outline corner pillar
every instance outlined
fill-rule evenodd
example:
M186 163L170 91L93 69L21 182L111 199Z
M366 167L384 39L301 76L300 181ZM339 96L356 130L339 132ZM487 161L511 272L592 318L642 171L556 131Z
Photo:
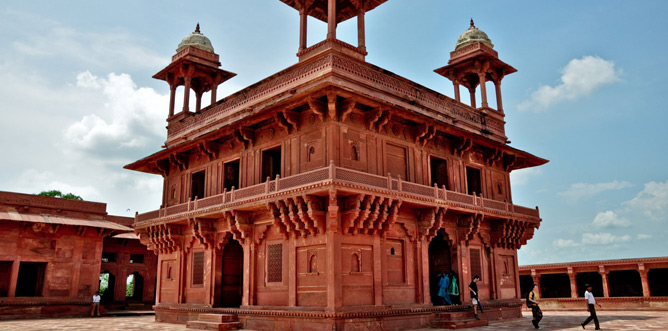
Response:
M538 296L542 298L542 294L540 280L540 274L537 273L535 269L531 269L531 274L534 284L536 284L538 289Z
M640 275L642 285L643 297L647 298L651 296L648 279L648 274L649 270L645 268L644 264L640 263L638 266L638 271Z
M459 102L461 102L460 97L460 93L459 84L454 81L453 80L454 92L455 100Z
M327 39L336 39L336 12L337 14L336 7L336 0L328 0L328 20L327 18L328 28Z
M599 274L601 275L604 297L608 298L609 296L610 298L609 288L608 275L608 271L606 271L604 266L599 266Z
M217 100L217 91L218 85L216 84L215 83L212 87L211 92L211 105L215 104L215 103Z
M476 105L475 91L475 87L469 87L470 99L471 103L470 104L472 108L477 108Z
M501 90L501 81L499 80L495 81L494 81L496 96L497 110L502 113L503 113L502 99Z
M189 110L189 101L191 85L191 78L189 77L185 77L185 82L184 97L183 112L188 114Z
M176 88L177 88L176 84L170 84L170 92L169 111L169 117L170 119L173 115L174 117L175 98Z
M196 106L195 111L198 112L201 110L201 100L203 93L202 91L196 91Z
M359 7L357 15L358 31L358 49L362 52L366 52L365 39L365 11L363 5L364 4L360 4L360 9Z
M329 191L329 202L326 219L326 231L325 236L326 240L327 262L327 302L326 311L333 312L342 306L342 284L341 245L340 219L339 207L337 201L337 194L335 190Z
M570 284L571 298L577 298L577 288L576 275L574 272L572 267L568 267L568 270L567 268Z
M299 47L298 52L301 52L306 49L307 37L307 19L308 17L305 4L300 8L299 12L300 16L300 28Z
M481 99L482 107L488 107L487 95L486 90L486 76L484 72L478 74L480 82L481 94Z

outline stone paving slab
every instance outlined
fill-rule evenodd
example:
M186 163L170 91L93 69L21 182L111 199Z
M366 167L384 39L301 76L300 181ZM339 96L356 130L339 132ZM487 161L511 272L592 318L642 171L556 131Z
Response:
M186 331L185 325L164 323L157 323L154 316L135 316L131 317L72 318L0 321L0 331L40 331L44 330L105 331L146 330ZM668 312L626 311L598 311L602 330L668 330ZM582 330L580 324L588 315L587 311L545 311L543 319L540 324L543 330ZM523 318L509 320L491 321L489 326L473 328L464 330L535 330L531 324L531 313L524 311ZM586 330L594 330L593 322L586 326ZM421 329L421 331L445 330L443 329Z

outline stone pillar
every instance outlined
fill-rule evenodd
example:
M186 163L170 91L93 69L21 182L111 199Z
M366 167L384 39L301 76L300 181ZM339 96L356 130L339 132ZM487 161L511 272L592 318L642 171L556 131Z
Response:
M211 105L215 104L217 100L217 89L218 85L216 84L215 83L212 87L211 92Z
M328 0L328 20L327 18L328 28L327 39L336 39L336 0Z
M644 263L640 263L638 266L638 271L640 275L642 285L643 297L647 298L651 296L648 279L648 274L649 270L645 268Z
M604 297L606 297L606 298L610 297L609 288L608 277L608 273L605 269L605 267L601 265L600 267L599 265L599 274L601 275Z
M10 282L7 296L10 297L15 297L15 293L17 284L18 276L20 261L20 254L17 254L14 258L12 265L10 277Z
M495 81L494 82L496 94L497 110L502 113L503 113L502 99L501 90L501 81L499 80Z
M288 256L288 306L293 307L297 306L297 284L296 251L296 241L294 237L296 235L293 233L289 233L290 237L288 244L289 249Z
M482 73L478 73L479 78L480 82L481 92L481 99L482 107L488 107L487 97L486 88L486 81L485 74L484 72Z
M246 238L245 240L247 243L241 247L243 247L243 270L242 301L241 306L248 306L252 304L251 295L252 297L252 282L254 275L252 271L254 268L256 249L255 245L252 243L250 238Z
M469 89L471 104L470 104L472 108L476 108L475 87L471 88L471 86Z
M578 297L577 290L577 286L576 275L574 272L572 267L568 267L567 270L570 282L571 298L576 298Z
M460 96L459 84L453 81L454 91L455 100L461 103Z
M300 28L299 47L298 52L300 52L306 49L307 39L307 22L308 14L307 16L305 5L302 5L302 9L301 7L299 11L300 17Z
M199 112L201 109L201 100L203 93L202 91L196 91L196 110L194 111Z
M358 49L362 52L366 52L365 39L365 12L362 4L360 7L358 10L357 18L358 26Z
M174 109L176 88L177 88L176 84L170 84L170 94L169 113L169 117L170 119L173 115L174 117Z
M373 239L373 258L374 256L373 266L374 302L376 307L383 306L383 281L382 277L383 273L382 263L383 257L383 253L381 247L380 235L375 235Z
M184 97L183 112L188 114L189 110L189 100L191 85L191 78L189 77L185 77L185 84Z
M340 218L339 207L337 203L337 195L335 190L329 191L329 201L328 210L326 218L326 231L325 236L326 240L327 260L327 302L326 311L333 312L342 306L342 290L341 243L341 238L342 234L338 230L340 226Z
M162 275L166 272L162 270L162 261L161 254L158 254L157 259L156 281L155 294L155 304L157 304L161 303L161 297L162 279Z

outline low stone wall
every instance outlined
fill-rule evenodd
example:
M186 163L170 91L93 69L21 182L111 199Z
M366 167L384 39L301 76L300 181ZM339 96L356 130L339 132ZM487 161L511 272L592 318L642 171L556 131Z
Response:
M32 302L20 302L2 301L0 304L0 320L25 319L53 318L68 317L79 317L90 316L91 306L91 302L60 302L56 301L50 302L46 301Z
M668 311L668 297L652 297L648 298L642 297L615 297L611 298L596 298L597 303L601 304L602 308L596 307L597 310L636 310L659 311ZM549 298L547 299L539 299L541 310L586 310L585 298ZM527 309L525 305L523 308Z

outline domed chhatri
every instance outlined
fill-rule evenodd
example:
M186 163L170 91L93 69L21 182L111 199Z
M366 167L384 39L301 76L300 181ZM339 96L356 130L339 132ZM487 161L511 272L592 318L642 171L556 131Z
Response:
M200 32L200 28L198 23L194 32L184 38L178 46L176 50L178 52L188 47L188 46L192 46L209 52L214 52L213 47L209 39Z
M459 37L456 44L455 50L457 50L468 45L472 44L476 42L481 42L490 47L493 48L494 46L489 38L486 33L476 27L472 18L470 22L470 27L463 33Z

